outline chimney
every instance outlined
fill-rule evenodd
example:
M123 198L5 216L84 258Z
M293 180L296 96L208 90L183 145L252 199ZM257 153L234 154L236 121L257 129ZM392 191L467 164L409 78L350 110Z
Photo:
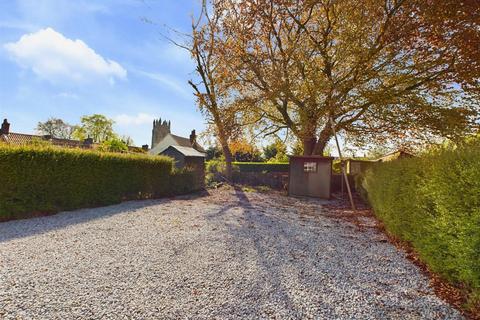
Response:
M9 135L7 134L9 134L10 124L11 123L8 123L7 119L4 119L4 120L1 126L0 133L1 134Z
M190 142L193 146L196 142L196 134L195 130L192 130L191 134L190 135Z

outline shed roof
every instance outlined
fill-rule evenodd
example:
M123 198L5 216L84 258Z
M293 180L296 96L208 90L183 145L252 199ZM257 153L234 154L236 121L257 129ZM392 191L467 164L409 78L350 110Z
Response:
M344 159L345 161L354 162L364 162L368 163L373 162L378 162L378 160L366 159L361 159L351 158L348 158Z
M182 147L193 148L199 151L200 153L205 151L199 144L195 142L192 146L190 139L182 137L168 133L160 142L149 151L150 154L159 154L166 150L168 147L173 146L178 146Z
M396 160L396 159L406 157L414 157L414 154L402 149L401 149L394 151L387 154L377 159L376 161L381 162Z
M187 147L175 145L171 145L166 149L173 148L175 149L187 157L205 157L205 154L201 152L200 152L195 149L191 147ZM164 152L166 150L165 148Z
M318 155L303 155L301 156L291 156L288 158L295 159L308 159L320 161L330 161L334 159L334 157L330 157Z

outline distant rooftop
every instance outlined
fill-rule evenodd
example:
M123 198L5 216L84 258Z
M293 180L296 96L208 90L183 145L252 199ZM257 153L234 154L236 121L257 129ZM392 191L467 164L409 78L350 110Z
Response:
M200 152L195 149L191 147L187 147L175 145L172 145L168 147L170 148L174 148L185 156L188 157L205 157L205 154Z

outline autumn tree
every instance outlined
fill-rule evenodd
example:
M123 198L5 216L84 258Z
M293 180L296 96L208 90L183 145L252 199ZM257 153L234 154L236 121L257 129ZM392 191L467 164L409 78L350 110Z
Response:
M428 42L428 46L433 47L437 49L442 48L448 49L455 62L451 75L452 80L462 87L463 91L480 93L479 81L480 77L480 3L476 0L418 0L414 1L412 0L405 4L409 7L408 11L412 12L416 19L412 20L416 23L417 32L421 33L423 38Z
M238 162L258 162L262 160L260 152L256 146L252 143L248 142L245 138L240 138L230 142L229 146L232 153L233 159Z
M473 128L478 117L478 104L471 92L458 85L459 81L474 87L478 78L467 77L462 69L472 50L458 50L467 46L457 37L444 36L456 28L478 34L480 28L465 16L463 25L456 22L450 29L426 28L427 23L439 18L428 12L422 1L392 0L264 0L217 0L215 12L221 12L222 35L235 40L223 42L224 54L230 58L228 66L242 84L239 91L252 107L250 111L263 119L263 125L274 131L287 129L302 141L305 154L322 154L332 136L331 119L337 132L360 143L373 142L384 142L390 139L420 141L442 137L456 139ZM435 44L443 31L445 35ZM472 1L473 9L479 8Z
M223 44L228 41L222 31L220 20L221 17L216 10L211 11L207 7L207 2L203 0L202 7L202 12L198 20L192 22L192 30L189 43L186 46L180 45L189 51L196 65L196 73L198 77L198 81L193 80L189 81L190 86L193 88L199 108L206 118L222 149L226 164L226 173L227 179L232 180L232 153L229 145L231 141L238 133L238 102L235 100L233 78L225 64L229 62L226 55L222 51Z

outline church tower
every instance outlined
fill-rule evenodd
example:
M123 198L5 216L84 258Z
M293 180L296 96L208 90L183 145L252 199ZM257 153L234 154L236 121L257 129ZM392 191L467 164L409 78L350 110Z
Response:
M170 128L170 121L167 122L165 119L162 123L162 120L160 119L153 121L152 139L152 143L151 147L152 149L166 136L170 133L171 133Z

